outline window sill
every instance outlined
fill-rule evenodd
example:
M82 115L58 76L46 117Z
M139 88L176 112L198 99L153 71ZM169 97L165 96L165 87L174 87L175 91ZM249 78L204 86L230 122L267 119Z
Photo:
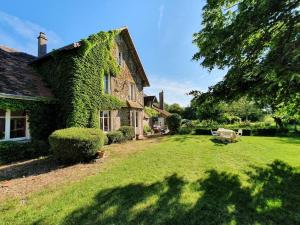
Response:
M13 141L25 141L23 142L28 141L31 139L27 137L20 137L22 138L18 138L4 139L0 140L0 142Z

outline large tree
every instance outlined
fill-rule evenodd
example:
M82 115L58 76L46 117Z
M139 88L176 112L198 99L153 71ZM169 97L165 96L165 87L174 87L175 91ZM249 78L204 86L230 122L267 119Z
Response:
M214 68L225 69L229 69L223 80L214 86L210 87L208 93L193 93L198 95L202 100L212 96L216 99L227 100L231 100L246 95L265 105L268 105L275 109L279 105L283 103L287 103L299 93L300 81L300 0L208 0L203 10L202 30L194 35L194 43L198 46L199 50L192 59L200 61L201 65L211 70Z

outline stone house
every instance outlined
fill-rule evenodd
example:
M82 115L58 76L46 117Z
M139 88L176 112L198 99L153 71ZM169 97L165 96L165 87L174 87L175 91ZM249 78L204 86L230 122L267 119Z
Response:
M84 58L80 53L84 45L83 41L76 42L51 52L47 54L47 36L41 32L38 38L38 57L23 53L0 45L0 140L18 140L29 139L33 133L32 124L45 123L44 127L62 128L72 126L95 127L95 124L105 132L117 130L123 125L133 126L137 137L141 137L143 133L144 103L144 88L150 85L128 30L126 26L124 28L118 29L113 39L113 48L109 50L119 68L118 75L110 73L104 73L102 78L100 78L102 70L96 67L92 67L92 62L85 62L84 68L79 68L85 71L85 78L80 82L85 87L78 87L77 77L79 69L74 69L74 61ZM91 104L98 100L97 96L103 97L102 102L109 102L111 98L122 102L122 107L115 107L112 103L108 106L102 105L92 112ZM44 118L37 122L33 115L37 114L30 105L41 103L48 106L43 110ZM65 62L69 57L72 65L66 68L65 72L60 71L61 62ZM93 81L89 83L89 68L91 68L91 78L93 72L99 72L99 77L94 78L97 84L95 85ZM107 48L105 43L94 43L96 47ZM95 92L95 96L88 94L90 89ZM70 122L75 117L79 123ZM97 50L92 53L97 59ZM103 57L109 59L110 55L104 56ZM44 133L49 133L54 130L50 130ZM81 117L87 118L85 122ZM79 94L73 91L78 90ZM76 94L77 99L73 98Z

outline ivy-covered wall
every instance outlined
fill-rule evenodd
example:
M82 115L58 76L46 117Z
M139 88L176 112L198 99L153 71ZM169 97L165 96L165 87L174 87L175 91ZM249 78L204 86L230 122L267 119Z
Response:
M99 110L103 110L118 109L122 107L124 103L116 97L104 93L103 87L104 85L104 74L109 74L116 77L120 71L120 69L113 55L114 41L118 31L110 31L108 32L99 32L80 42L80 47L64 51L56 51L52 52L51 56L33 65L44 78L52 90L55 97L58 101L58 108L56 112L56 116L58 121L59 127L99 127L99 123L98 114Z

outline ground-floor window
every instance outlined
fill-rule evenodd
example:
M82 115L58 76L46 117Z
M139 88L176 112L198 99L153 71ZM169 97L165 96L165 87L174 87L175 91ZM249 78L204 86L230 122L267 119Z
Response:
M134 110L131 110L130 113L130 125L134 127L139 127L139 122L138 117L139 119L138 115L138 111Z
M111 129L111 112L109 111L100 111L100 129L101 129L106 132L110 131Z
M29 125L27 121L27 119L26 112L22 110L17 111L7 110L0 109L0 140L9 140L29 138Z
M0 108L0 140L4 139L5 137L5 118L6 112L5 110L1 110Z

